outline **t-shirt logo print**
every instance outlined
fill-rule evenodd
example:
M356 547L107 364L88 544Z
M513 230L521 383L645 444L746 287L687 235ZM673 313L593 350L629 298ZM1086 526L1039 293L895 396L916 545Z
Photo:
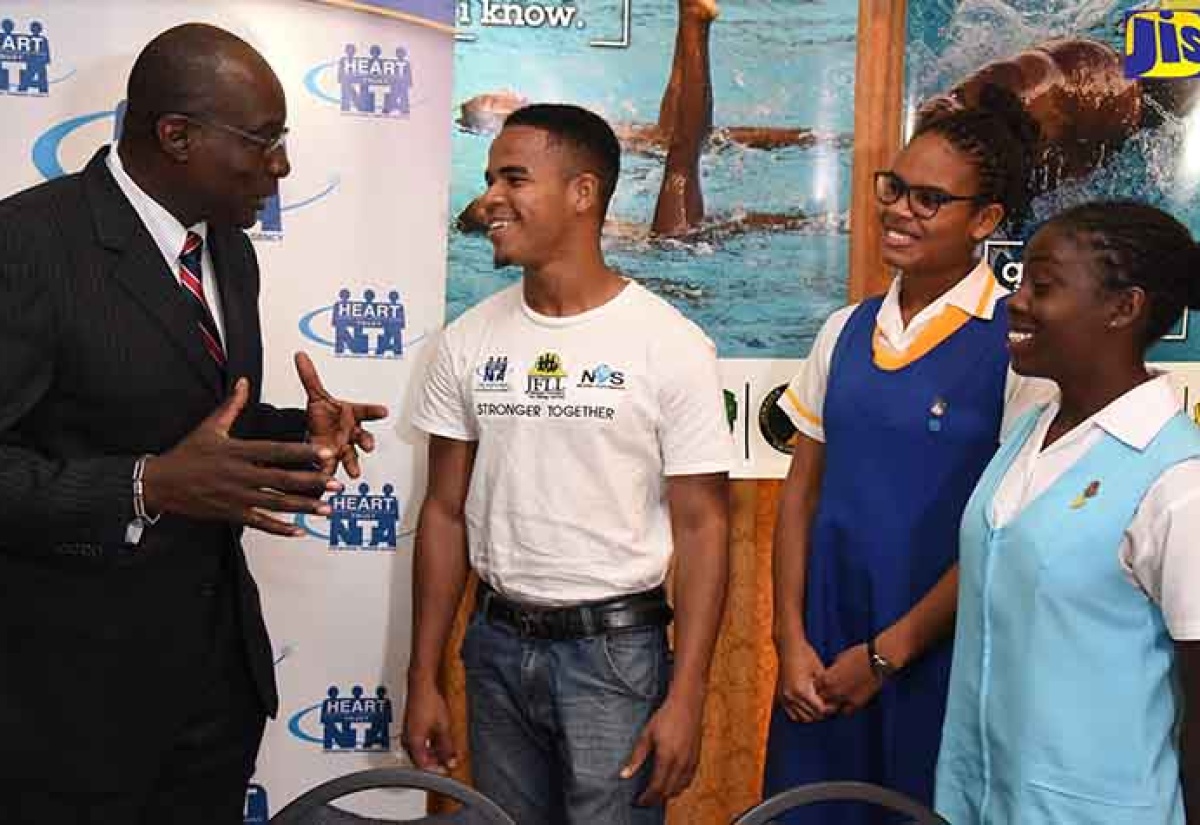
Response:
M582 370L580 381L577 386L584 388L625 389L625 373L621 370L616 369L605 363L601 363L593 368Z
M506 379L508 367L508 355L489 355L483 364L478 366L476 370L477 379L476 389L483 391L505 391L510 388Z
M548 351L537 356L527 376L526 395L535 398L553 398L560 399L565 396L565 380L568 374L563 367L562 359L556 352Z

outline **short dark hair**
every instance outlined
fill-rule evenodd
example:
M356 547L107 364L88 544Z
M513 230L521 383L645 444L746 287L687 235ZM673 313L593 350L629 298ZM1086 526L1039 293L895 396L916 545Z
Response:
M605 215L616 187L620 171L620 144L610 125L600 116L580 106L556 103L539 103L525 106L512 112L505 120L505 126L525 126L539 129L547 133L551 139L567 146L580 160L585 170L594 173L599 178L601 187L601 219Z
M977 171L980 201L986 203L999 203L1005 210L1005 221L1011 232L1018 233L1028 219L1035 159L1040 130L1017 96L1009 90L993 84L986 84L980 89L978 106L947 111L934 108L918 121L914 138L927 133L938 134L973 162Z
M1144 203L1128 200L1092 201L1072 207L1049 219L1038 231L1053 228L1070 236L1090 251L1098 265L1096 273L1099 287L1110 291L1139 286L1148 297L1148 314L1143 345L1148 346L1168 332L1187 308L1200 309L1200 250L1187 227L1165 211Z

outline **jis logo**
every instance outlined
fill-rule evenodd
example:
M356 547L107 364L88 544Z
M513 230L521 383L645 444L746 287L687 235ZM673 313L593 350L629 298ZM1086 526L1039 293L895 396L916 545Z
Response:
M334 356L350 358L398 359L403 357L410 347L424 338L424 334L409 336L406 308L397 289L390 289L386 293L369 288L354 293L348 288L341 288L333 304L316 308L304 314L300 319L299 328L302 335L311 341L333 350Z
M73 69L54 79L50 79L51 48L42 23L38 21L29 22L27 30L18 30L16 22L12 19L6 18L0 21L0 94L47 97L50 85L66 79L75 73Z
M357 551L396 552L400 539L410 537L415 530L401 528L401 507L393 484L385 483L376 492L364 481L326 499L332 511L328 517L328 534L317 531L309 522L310 516L302 514L296 516L294 522L312 536L327 541L329 551Z
M319 64L308 71L303 82L306 88L315 98L339 107L342 114L351 116L405 119L409 117L413 103L414 73L407 49L403 46L383 47L376 43L361 49L357 44L349 43L343 46L342 54L333 60Z
M1154 10L1136 10L1127 12L1125 20L1125 75L1130 78L1186 78L1200 75L1200 9L1179 10L1158 9Z
M267 792L263 786L253 783L247 786L244 809L243 825L266 825L269 821L269 809Z
M392 701L385 686L376 687L373 695L368 695L360 685L354 685L347 696L336 686L329 686L325 700L296 712L289 720L288 727L290 734L302 741L321 745L324 752L386 752L391 750L393 711Z
M111 141L119 141L124 119L125 103L122 99L113 110L83 114L58 123L48 129L35 140L32 150L32 163L44 179L49 180L66 174L62 159L64 150L72 157L71 166L81 167L97 144L106 140L104 134L96 135L94 125L111 122ZM312 186L309 194L284 203L279 193L268 198L258 214L258 223L247 232L253 240L280 240L284 233L283 213L303 209L331 195L340 185L340 177L332 174L323 183Z

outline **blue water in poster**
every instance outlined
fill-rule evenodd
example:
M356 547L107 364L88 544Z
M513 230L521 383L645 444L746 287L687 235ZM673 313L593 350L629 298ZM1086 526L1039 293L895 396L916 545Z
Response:
M748 212L793 217L787 229L716 232L686 241L650 240L646 234L662 179L663 152L627 149L610 217L642 231L606 234L605 250L609 263L663 296L705 329L724 358L795 358L805 355L825 316L846 301L856 5L844 0L724 0L710 33L714 135L700 161L707 220L735 228ZM543 6L572 7L569 25L551 26L536 12L540 26L499 25L495 7L480 0L459 3L455 89L457 105L482 94L508 90L532 102L565 101L595 109L616 126L655 123L670 70L678 15L675 0L552 0ZM519 269L494 270L487 237L450 231L447 321L519 277ZM487 149L492 136L456 126L454 136L451 212L455 215L482 192ZM817 139L807 144L764 149L722 139L723 127L771 126L812 129ZM621 42L627 32L628 46L592 44Z
M1124 53L1123 21L1128 10L1158 5L1153 3L1106 0L908 0L905 104L910 116L919 103L931 95L946 90L983 65L1011 57L1024 49L1061 37L1086 37L1109 45L1118 54ZM1171 213L1188 225L1196 237L1200 232L1200 107L1170 111L1146 97L1143 104L1153 109L1159 122L1140 127L1120 142L1086 174L1068 177L1037 198L1033 203L1034 220L1023 234L1026 239L1042 220L1070 205L1099 198L1130 198L1148 202ZM1200 361L1200 317L1194 312L1150 352L1152 359L1164 361ZM1181 80L1168 83L1195 83Z

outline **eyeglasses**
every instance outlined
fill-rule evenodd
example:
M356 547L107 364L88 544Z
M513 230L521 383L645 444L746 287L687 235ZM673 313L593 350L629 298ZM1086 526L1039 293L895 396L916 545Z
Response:
M284 125L276 135L269 137L258 135L227 124L186 113L177 113L181 116L200 125L218 129L242 138L260 147L264 156L269 156L277 150L284 147L290 130Z
M874 178L875 196L882 205L892 205L902 197L906 197L908 206L915 217L922 219L932 219L944 204L958 201L983 202L984 198L980 195L964 196L951 194L937 187L917 185L911 185L898 175L891 171L877 171Z

